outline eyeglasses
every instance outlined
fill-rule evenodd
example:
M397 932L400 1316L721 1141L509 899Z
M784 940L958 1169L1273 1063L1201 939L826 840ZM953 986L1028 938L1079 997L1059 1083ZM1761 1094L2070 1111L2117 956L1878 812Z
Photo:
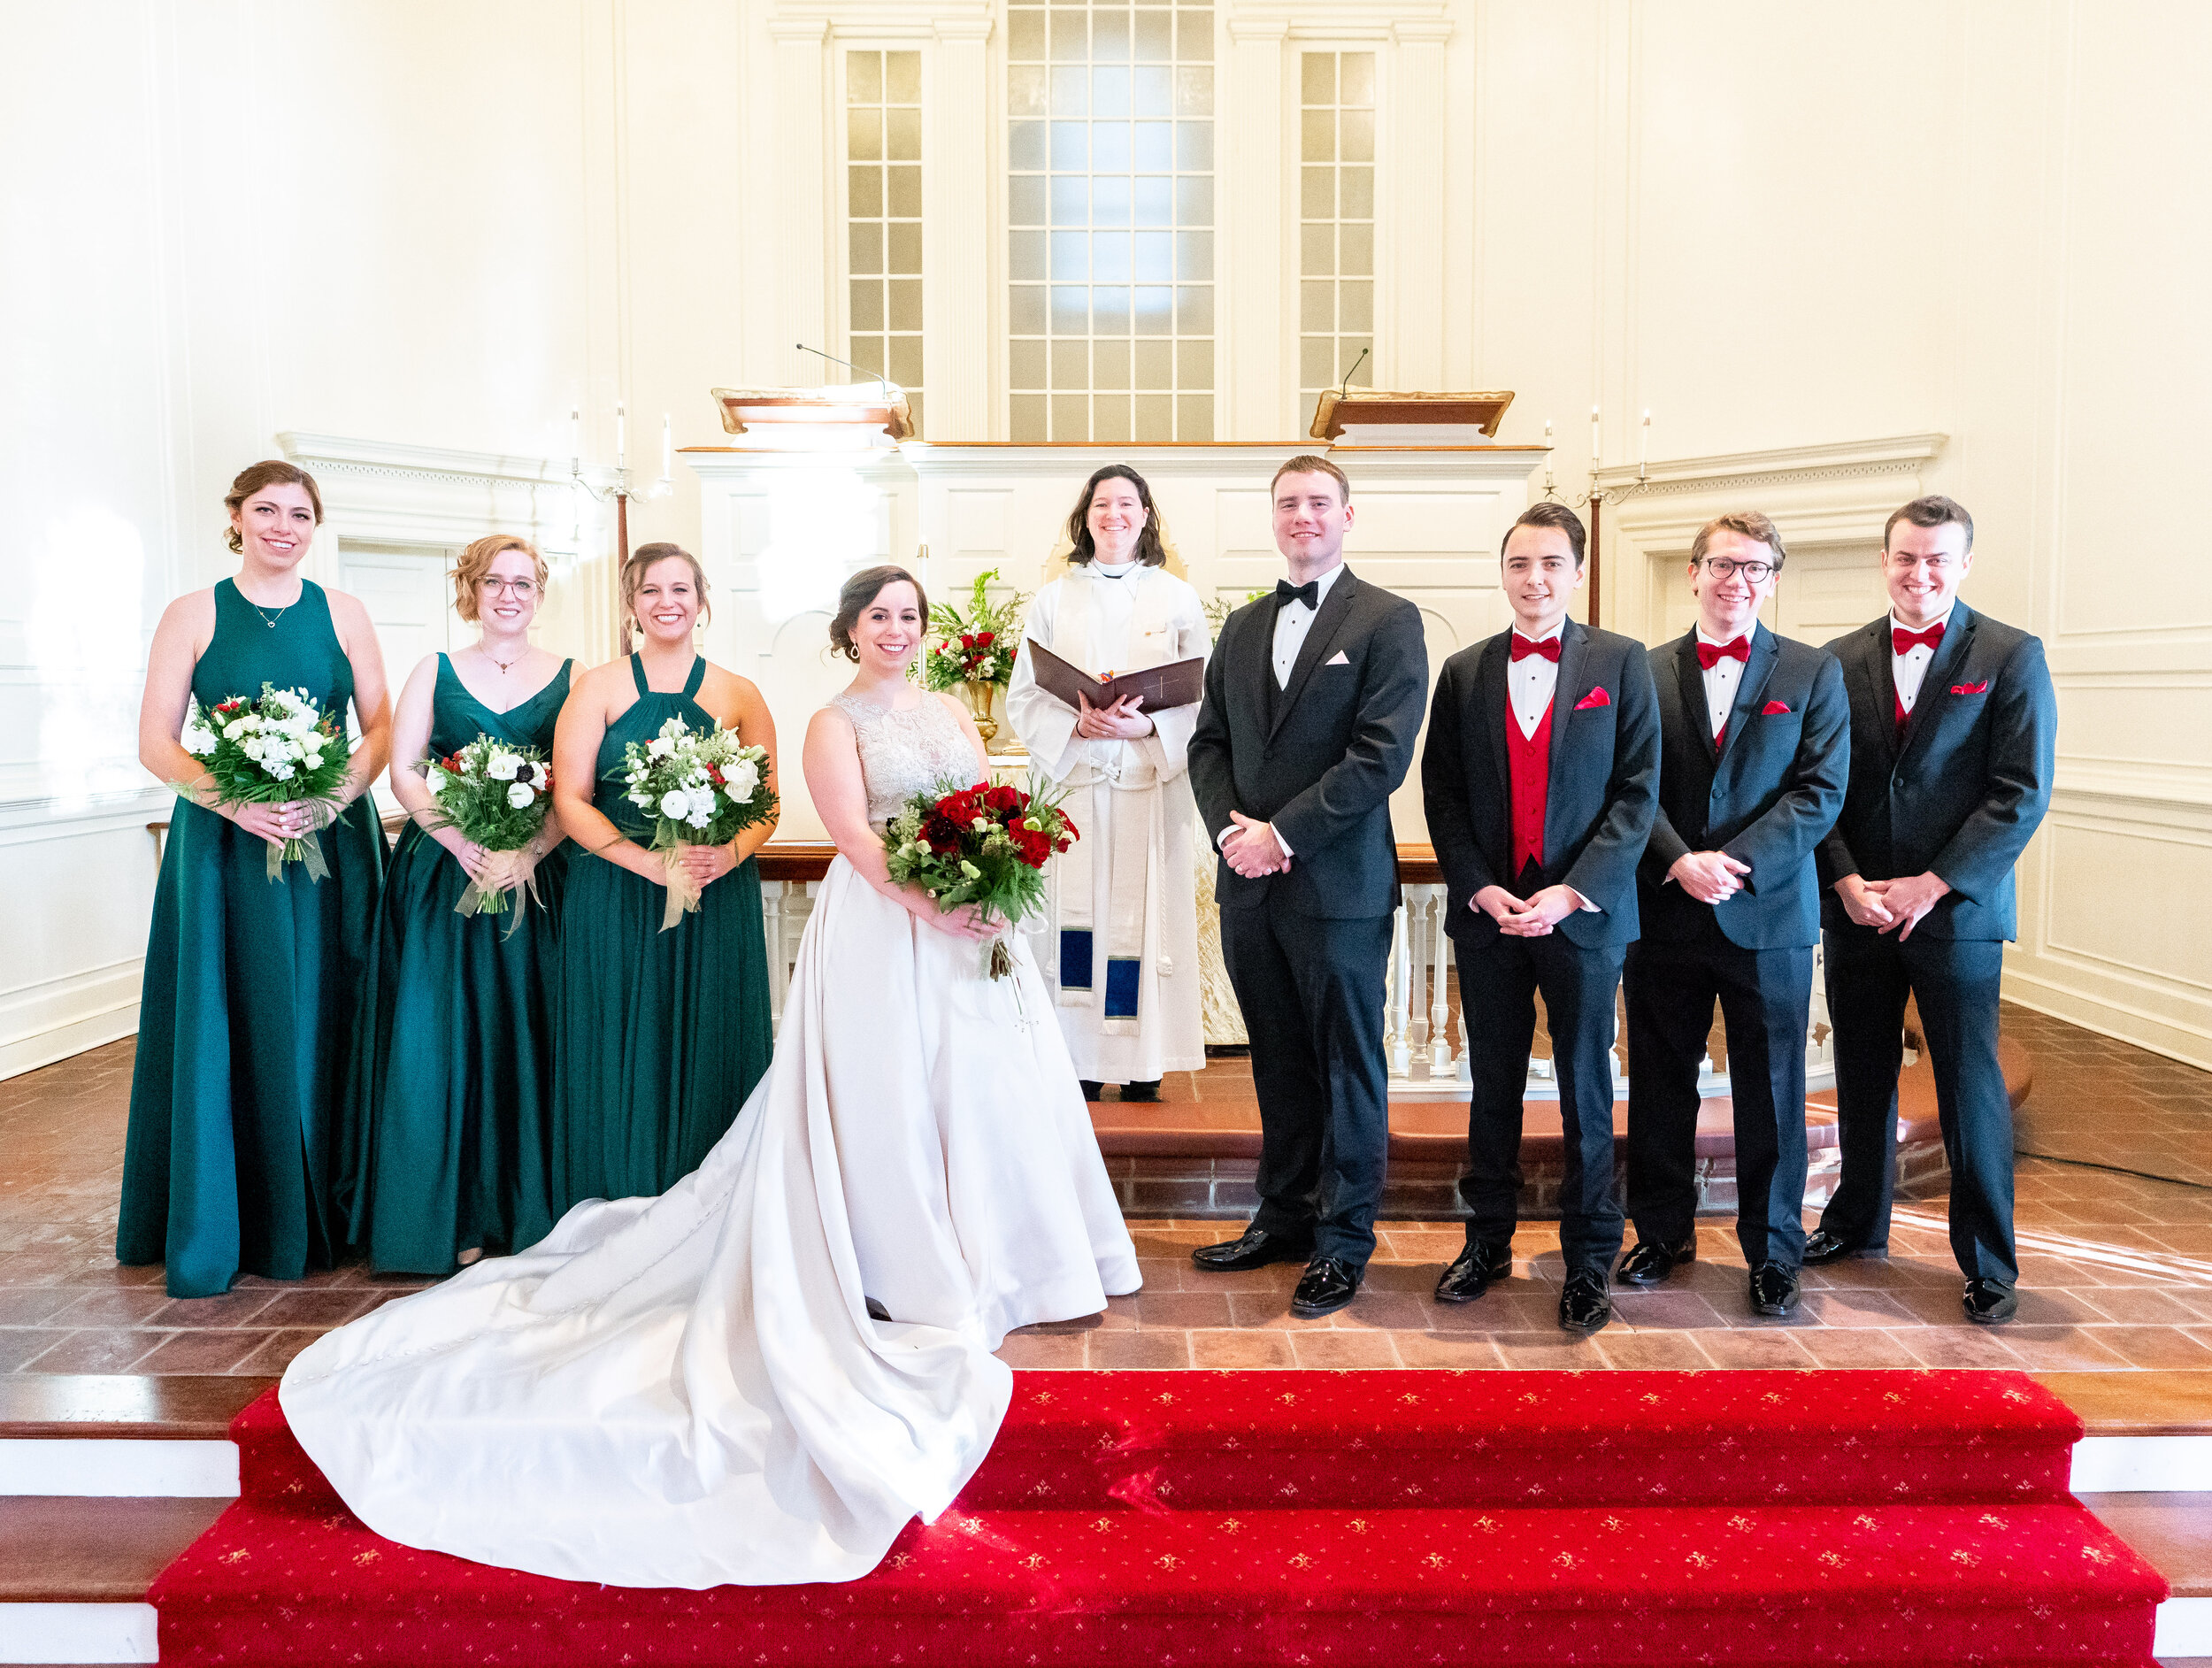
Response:
M1761 561L1740 561L1729 558L1701 558L1701 565L1715 579L1726 580L1740 573L1749 582L1755 585L1763 582L1775 572L1774 565Z
M535 580L528 579L510 579L488 575L480 579L479 585L484 590L510 596L520 600L528 600L536 595L539 588Z

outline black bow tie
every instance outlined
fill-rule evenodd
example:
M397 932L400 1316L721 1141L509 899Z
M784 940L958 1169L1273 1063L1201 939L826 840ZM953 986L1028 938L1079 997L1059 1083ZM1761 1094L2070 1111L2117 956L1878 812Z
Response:
M1302 585L1294 586L1286 580L1279 580L1275 593L1279 606L1292 600L1301 601L1310 609L1317 610L1319 595L1319 583L1317 580L1308 581Z

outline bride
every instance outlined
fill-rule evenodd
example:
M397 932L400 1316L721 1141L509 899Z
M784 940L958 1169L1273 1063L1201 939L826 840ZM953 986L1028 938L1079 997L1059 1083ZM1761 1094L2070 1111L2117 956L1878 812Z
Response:
M991 1353L1011 1328L1092 1313L1140 1284L1134 1253L1094 1141L1075 1073L1027 946L1015 934L1013 979L984 976L991 925L890 881L879 831L915 791L983 776L982 743L953 702L907 681L927 614L920 586L902 568L874 567L846 585L830 640L859 667L851 687L813 717L803 749L809 792L837 848L800 949L772 1066L705 1163L661 1197L581 1203L538 1245L386 1306L317 1341L290 1364L280 1400L297 1439L367 1526L401 1543L556 1577L626 1586L691 1587L851 1580L870 1571L910 1518L941 1513L984 1457L1010 1399L1011 1374Z

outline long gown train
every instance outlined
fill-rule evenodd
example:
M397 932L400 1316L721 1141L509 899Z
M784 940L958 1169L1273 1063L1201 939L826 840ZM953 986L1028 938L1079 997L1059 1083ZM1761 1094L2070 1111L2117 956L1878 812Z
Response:
M391 1540L526 1571L616 1585L691 1587L849 1580L872 1569L907 1520L942 1510L987 1453L1010 1396L1010 1372L990 1353L1012 1327L1091 1313L1140 1283L1137 1266L1042 980L1018 934L1014 978L985 977L985 949L919 924L838 858L830 865L799 955L773 1061L734 1126L696 1171L659 1198L581 1203L529 1252L479 1265L326 1336L296 1359L282 1381L281 1404L299 1440L365 1524ZM869 1297L896 1318L871 1321Z

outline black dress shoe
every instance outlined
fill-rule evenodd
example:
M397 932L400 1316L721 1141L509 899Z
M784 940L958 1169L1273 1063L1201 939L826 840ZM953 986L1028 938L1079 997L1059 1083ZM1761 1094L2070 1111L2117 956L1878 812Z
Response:
M1672 1245L1640 1239L1620 1264L1617 1278L1641 1286L1657 1285L1666 1280L1676 1265L1694 1261L1697 1251L1694 1234Z
M879 1301L872 1297L865 1297L864 1302L867 1314L872 1320L888 1323L892 1318L887 1311Z
M1123 1086L1119 1099L1125 1103L1157 1103L1160 1099L1161 1079L1127 1083Z
M1613 1312L1604 1272L1584 1269L1569 1273L1559 1304L1559 1323L1563 1331L1586 1335L1602 1328L1611 1320Z
M1313 1255L1310 1241L1292 1241L1280 1234L1251 1226L1239 1239L1199 1248L1191 1254L1194 1265L1210 1272L1242 1272L1279 1263L1309 1261Z
M1317 1257L1311 1262L1296 1287L1291 1303L1292 1313L1302 1318L1314 1318L1334 1311L1351 1303L1363 1280L1363 1271L1337 1258Z
M2018 1302L2014 1287L1996 1280L1970 1279L1965 1285L1962 1303L1967 1318L1978 1324L1996 1325L2011 1321L2017 1313Z
M1778 1262L1768 1261L1759 1264L1750 1271L1748 1286L1749 1303L1753 1314L1769 1317L1784 1317L1797 1306L1801 1294L1797 1272Z
M1102 1095L1103 1084L1100 1081L1082 1080L1079 1082L1086 1102L1094 1103L1099 1102Z
M1856 1257L1886 1255L1886 1246L1876 1247L1847 1241L1822 1227L1807 1237L1801 1259L1804 1265L1818 1266Z
M1454 1304L1469 1303L1479 1298L1491 1282L1508 1277L1511 1270L1510 1241L1495 1244L1469 1243L1440 1279L1433 1293L1437 1302Z

